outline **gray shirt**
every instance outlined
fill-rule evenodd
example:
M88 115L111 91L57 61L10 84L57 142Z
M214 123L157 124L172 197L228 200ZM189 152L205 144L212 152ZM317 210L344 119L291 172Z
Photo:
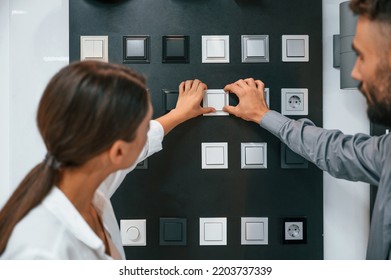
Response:
M335 177L355 181L360 181L379 186L372 216L367 252L367 259L390 259L391 231L391 134L378 137L364 134L346 135L338 130L328 130L316 127L309 119L294 120L290 119L274 111L270 111L263 118L260 125L276 136L291 149L316 165L323 170Z

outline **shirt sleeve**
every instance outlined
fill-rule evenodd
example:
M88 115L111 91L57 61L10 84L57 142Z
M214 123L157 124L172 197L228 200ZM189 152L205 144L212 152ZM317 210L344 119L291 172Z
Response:
M372 137L361 133L353 135L344 135L340 130L328 130L317 127L308 119L294 120L288 118L274 111L269 111L262 119L260 125L267 130L276 136L292 150L315 164L323 170L329 172L332 176L353 181L361 181L376 185L379 183L382 166L382 149L385 145L385 137Z
M146 143L139 156L136 162L130 167L126 169L117 171L109 175L101 185L98 189L107 197L111 197L117 189L122 182L126 175L134 169L138 163L142 161L158 151L162 150L162 143L164 136L164 132L163 128L159 122L151 119L150 124L150 128L148 132L147 139Z

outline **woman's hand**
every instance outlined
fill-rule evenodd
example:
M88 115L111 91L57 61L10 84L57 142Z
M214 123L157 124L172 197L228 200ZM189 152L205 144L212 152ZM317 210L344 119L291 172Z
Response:
M176 108L172 110L172 113L177 115L183 121L185 121L198 116L204 114L210 113L215 111L215 109L210 107L206 108L201 107L201 103L203 99L205 91L207 90L207 85L203 83L200 80L196 79L194 80L189 80L182 82L179 86L179 94L176 106Z
M199 80L195 79L196 80L189 80L182 82L179 86L179 93L177 103L175 108L165 115L157 119L156 120L162 124L166 136L173 128L182 123L190 119L198 116L204 114L210 113L215 111L215 109L210 107L206 108L201 107L201 103L207 86Z

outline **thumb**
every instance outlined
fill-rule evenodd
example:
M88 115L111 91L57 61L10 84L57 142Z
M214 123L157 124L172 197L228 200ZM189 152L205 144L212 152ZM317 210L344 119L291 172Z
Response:
M236 107L237 106L225 106L223 107L223 111L224 111L230 114L237 116L238 111Z
M202 108L202 114L206 114L215 112L216 110L215 108L211 107L205 107L207 108Z

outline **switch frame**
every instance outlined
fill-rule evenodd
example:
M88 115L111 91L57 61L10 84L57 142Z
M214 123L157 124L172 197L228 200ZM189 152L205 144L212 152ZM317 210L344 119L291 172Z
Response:
M248 143L241 143L241 168L244 169L266 169L267 167L267 143L265 142L259 142L257 143L252 142ZM262 148L263 150L263 163L255 164L247 164L246 161L246 149L248 148Z
M268 218L266 217L242 217L241 220L241 245L268 245ZM246 238L247 236L247 226L246 228L247 223L262 223L263 225L263 237L258 240L250 240Z
M146 219L121 219L120 222L120 228L122 244L124 246L146 246ZM130 240L127 236L127 232L130 228L134 228L133 227L137 228L139 231L140 236L135 240Z
M285 62L309 62L309 36L307 35L282 35L282 61ZM288 40L303 40L304 42L304 55L302 56L288 56Z
M267 35L242 35L241 38L242 61L242 63L262 63L269 62L269 36ZM252 40L262 41L264 45L264 53L266 53L262 56L250 56L248 53L248 42Z
M223 218L219 217L220 218L201 218L199 219L200 227L199 226L200 232L200 245L203 246L222 246L227 245L227 218ZM206 224L214 224L212 223L221 224L221 240L206 240L205 237L206 236L205 227Z
M210 102L209 98L213 95L216 97L221 95L221 100L224 105L222 106L226 106L229 105L229 94L222 89L209 89L205 91L203 99L203 107L214 107L217 111L212 113L203 114L203 116L227 116L230 114L222 110L222 108L214 106L213 102Z
M228 169L228 143L226 142L203 142L205 143L201 143L202 157L202 169ZM214 147L222 147L223 149L223 163L221 164L207 164L207 148L212 148Z
M230 61L230 52L229 39L229 35L203 35L202 38L202 63L229 63ZM223 48L224 49L224 53L220 56L214 56L208 55L208 43L209 43L215 41L222 41L224 45Z
M104 62L108 62L108 36L80 36L80 60L94 60ZM86 50L86 45L84 44L88 41L102 41L102 57L88 57L87 58L85 48Z

